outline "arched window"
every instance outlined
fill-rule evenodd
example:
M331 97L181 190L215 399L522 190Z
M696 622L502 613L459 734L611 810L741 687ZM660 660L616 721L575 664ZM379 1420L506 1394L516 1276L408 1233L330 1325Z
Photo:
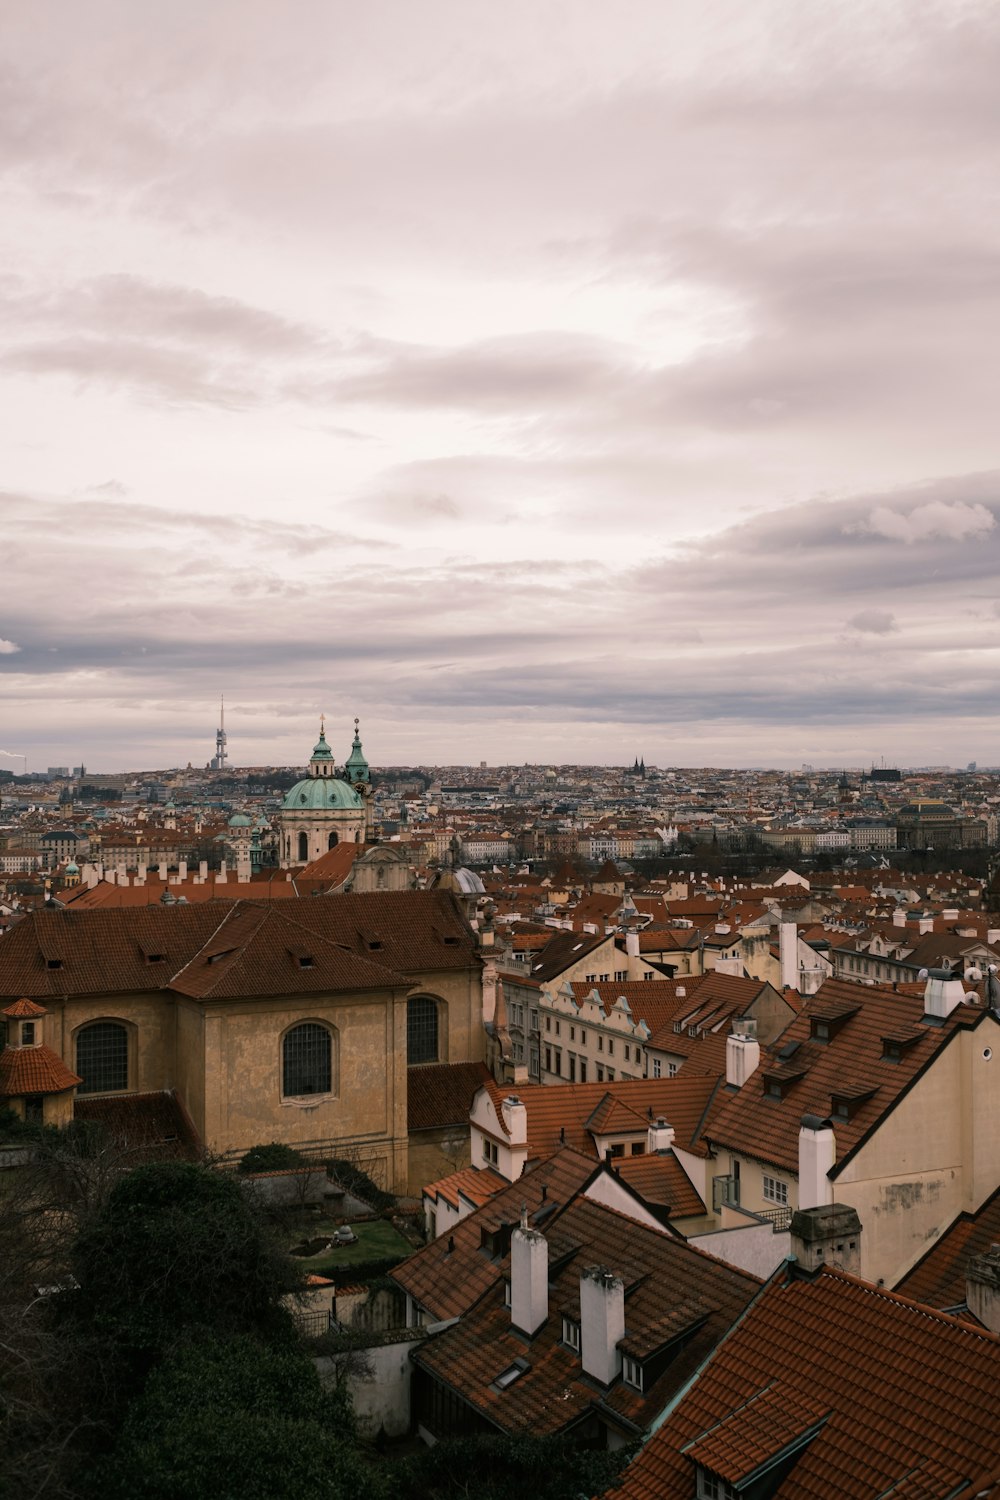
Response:
M438 1009L435 1000L425 996L418 996L407 1000L407 1060L409 1065L438 1061Z
M304 863L308 862L309 855L308 848L308 835L306 831L301 831L298 837L298 855L299 861Z
M128 1089L128 1033L125 1025L112 1021L98 1021L85 1026L76 1035L76 1071L82 1079L78 1089L79 1094L121 1091Z
M332 1093L332 1047L331 1034L327 1028L314 1022L306 1022L293 1027L283 1038L283 1094L288 1097Z
M328 849L331 849L338 844L338 835L335 831L330 833L328 840Z

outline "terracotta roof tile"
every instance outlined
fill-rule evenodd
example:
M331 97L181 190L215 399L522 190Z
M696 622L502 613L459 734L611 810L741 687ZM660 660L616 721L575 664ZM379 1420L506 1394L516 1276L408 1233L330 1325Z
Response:
M814 1279L796 1278L770 1282L729 1337L722 1342L681 1402L628 1468L613 1500L688 1500L694 1488L695 1458L731 1475L778 1453L817 1426L793 1465L767 1491L776 1500L816 1500L817 1496L856 1500L891 1494L924 1500L966 1494L970 1475L996 1473L996 1435L1000 1421L1000 1389L996 1377L1000 1348L997 1337L834 1270L824 1269ZM767 1403L755 1414L755 1401Z
M580 1196L540 1226L549 1243L550 1317L529 1343L514 1332L502 1289L496 1285L452 1327L424 1343L412 1356L421 1368L442 1381L485 1418L508 1433L553 1433L571 1426L598 1406L627 1432L644 1427L689 1378L759 1289L758 1279L705 1254L668 1234L652 1229L596 1201ZM619 1380L605 1390L583 1375L580 1354L562 1344L561 1313L578 1309L580 1272L596 1265L607 1267L625 1281L626 1343L686 1301L692 1307L687 1339L641 1392ZM496 1378L518 1358L525 1358L530 1368L506 1389L495 1389ZM679 1330L673 1325L664 1332L663 1346L676 1340Z
M921 1259L902 1279L894 1289L937 1308L948 1309L960 1308L966 1301L966 1269L970 1260L1000 1241L1000 1187L998 1187L975 1213L964 1212L959 1214Z
M101 1125L130 1158L138 1162L172 1159L196 1160L200 1155L200 1143L194 1127L178 1096L171 1091L122 1095L77 1097L74 1103L74 1118Z
M63 1092L78 1085L82 1079L70 1071L58 1054L43 1044L38 1046L6 1047L0 1054L0 1097L20 1097L52 1094Z
M869 987L828 979L769 1049L762 1049L761 1065L738 1093L724 1095L708 1129L709 1139L795 1173L798 1169L798 1135L802 1114L810 1113L824 1119L832 1114L834 1098L847 1086L869 1097L846 1119L836 1118L837 1167L883 1115L887 1113L924 1066L948 1043L959 1027L976 1025L989 1013L960 1004L941 1025L922 1024L923 999L880 987ZM893 1059L884 1056L883 1039L894 1036L901 1028L918 1039ZM812 1018L841 1023L826 1041L811 1037ZM790 1084L783 1098L769 1097L765 1091L765 1079L785 1076Z
M26 998L21 998L3 1009L2 1014L8 1017L17 1019L38 1017L47 1014L46 1008Z
M485 1065L479 1061L451 1064L435 1064L409 1068L407 1074L407 1099L408 1131L414 1131L468 1124L470 1110L475 1093L491 1076Z
M417 1251L391 1272L393 1278L433 1319L445 1319L461 1315L503 1276L503 1259L482 1248L482 1235L500 1230L503 1241L503 1226L513 1227L519 1220L523 1203L532 1219L544 1205L565 1204L594 1173L595 1162L570 1149L559 1150L529 1168L516 1183L507 1185L482 1208L462 1220L455 1228Z

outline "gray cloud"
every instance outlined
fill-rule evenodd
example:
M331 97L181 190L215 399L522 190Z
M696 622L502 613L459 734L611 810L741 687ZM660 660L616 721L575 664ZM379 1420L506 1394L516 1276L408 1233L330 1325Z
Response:
M861 611L850 618L847 624L853 629L860 632L877 635L888 635L898 628L894 617L891 612L874 608Z

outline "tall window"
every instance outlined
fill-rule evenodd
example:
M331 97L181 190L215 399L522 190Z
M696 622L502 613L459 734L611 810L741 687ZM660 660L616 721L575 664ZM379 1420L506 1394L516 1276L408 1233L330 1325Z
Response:
M298 1096L332 1093L332 1045L330 1033L326 1027L313 1022L298 1024L286 1034L283 1041L283 1095Z
M328 851L338 844L338 835L335 831L330 833L328 840Z
M126 1026L112 1021L98 1021L84 1027L77 1033L76 1048L76 1071L82 1079L78 1089L79 1094L122 1091L128 1088L128 1036Z
M409 1000L407 1006L407 1061L411 1065L438 1061L438 1011L436 1002L428 997L418 996Z
M308 835L306 831L301 831L298 837L298 857L300 862L308 862Z

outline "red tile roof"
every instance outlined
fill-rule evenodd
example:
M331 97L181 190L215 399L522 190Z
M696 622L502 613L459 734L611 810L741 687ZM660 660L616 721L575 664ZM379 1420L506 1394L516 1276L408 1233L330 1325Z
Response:
M727 1094L714 1115L708 1133L712 1142L728 1146L763 1161L796 1173L798 1169L798 1139L801 1117L808 1113L824 1119L832 1115L834 1096L868 1096L847 1119L836 1118L837 1172L871 1128L893 1108L910 1084L961 1027L979 1024L989 1013L960 1004L940 1026L923 1024L924 1000L885 988L860 986L846 981L826 980L770 1049L762 1049L761 1065L738 1093ZM883 1056L883 1038L916 1038L894 1061ZM828 1041L811 1038L811 1019L828 1018L835 1023ZM765 1094L765 1077L786 1079L789 1088L781 1099Z
M423 1196L436 1202L443 1200L457 1210L462 1200L476 1208L481 1207L510 1185L505 1178L491 1168L477 1168L470 1166L423 1188Z
M482 1062L465 1062L453 1064L435 1064L409 1068L407 1074L407 1111L409 1131L429 1130L446 1126L468 1125L470 1111L475 1094L492 1076Z
M643 1131L652 1118L662 1115L674 1126L677 1146L705 1157L709 1152L702 1135L712 1105L720 1088L719 1076L680 1073L674 1078L622 1080L609 1083L521 1085L516 1088L517 1096L527 1109L528 1154L544 1154L565 1143L592 1157L596 1151L592 1131L599 1128L605 1112L615 1105L617 1123L611 1126L612 1131ZM491 1081L487 1084L498 1118L503 1121L502 1101L510 1092Z
M538 1225L549 1244L549 1316L539 1332L528 1342L513 1331L502 1288L496 1286L452 1326L414 1351L414 1362L448 1387L490 1422L509 1433L554 1433L576 1424L597 1408L625 1433L645 1426L686 1382L759 1290L759 1279L591 1199L580 1196ZM657 1346L665 1348L682 1333L681 1347L641 1392L619 1380L605 1390L583 1374L580 1354L562 1343L562 1313L579 1319L580 1272L597 1265L608 1268L625 1282L625 1336L621 1348L635 1357L650 1353L649 1333L658 1329ZM496 1379L519 1357L530 1367L505 1390L495 1389Z
M74 1118L100 1125L118 1145L130 1162L174 1159L196 1160L200 1155L200 1143L193 1124L175 1092L163 1091L137 1094L90 1097L77 1097L74 1103Z
M482 1248L482 1235L518 1224L524 1204L533 1222L541 1209L551 1213L551 1205L568 1203L595 1171L595 1161L565 1147L529 1167L517 1182L502 1188L485 1206L461 1221L453 1229L419 1250L391 1271L392 1278L434 1319L445 1319L461 1315L503 1276L503 1256L492 1256Z
M52 1049L43 1045L6 1048L0 1053L0 1097L23 1097L61 1093L78 1085L83 1080L72 1072Z
M611 1165L621 1177L646 1203L667 1209L672 1219L704 1215L706 1206L675 1155L669 1151L664 1153L650 1153L613 1159Z
M21 998L3 1009L2 1014L8 1017L17 1019L38 1017L47 1014L46 1008L33 1002L26 998Z
M1000 1241L1000 1187L998 1187L975 1213L964 1212L959 1214L921 1259L897 1284L896 1291L941 1309L958 1309L966 1302L966 1270L970 1260Z
M93 910L35 911L0 938L0 997L26 995L37 997L148 992L178 989L195 997L307 993L334 988L367 989L411 983L406 975L469 968L479 963L476 939L455 899L447 893L411 891L294 899L280 903L242 902Z
M866 1500L888 1494L922 1500L964 1494L971 1474L996 1474L997 1432L1000 1428L1000 1339L835 1270L823 1269L814 1279L796 1278L771 1282L714 1354L670 1416L634 1460L608 1500L691 1500L697 1459L716 1472L741 1481L816 1428L792 1467L775 1479L767 1492L775 1500Z

